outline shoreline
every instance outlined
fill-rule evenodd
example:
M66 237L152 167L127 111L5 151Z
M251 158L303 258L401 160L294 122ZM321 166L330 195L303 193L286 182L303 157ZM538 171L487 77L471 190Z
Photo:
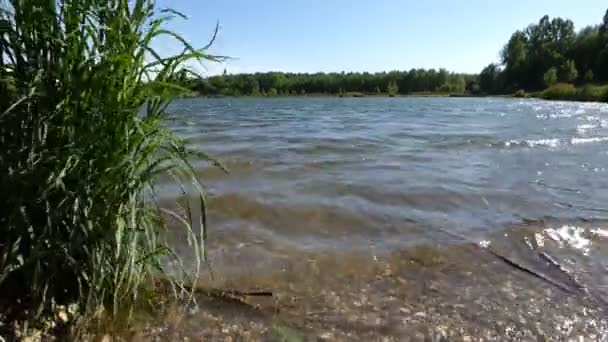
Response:
M174 306L165 307L152 322L139 322L131 333L146 339L156 338L178 340L187 339L280 340L300 341L307 340L374 340L381 338L400 340L414 336L424 338L445 338L457 340L500 340L506 336L535 340L540 337L569 339L581 336L594 339L607 331L608 323L604 316L602 304L582 291L565 289L533 276L496 257L489 249L474 246L470 241L452 245L422 245L373 256L365 253L315 252L292 251L281 266L264 272L233 274L216 274L214 279L207 277L200 282L205 286L197 289L198 310L188 313ZM272 296L239 296L210 294L212 288L242 291L270 291ZM498 244L495 249L500 251L509 247ZM543 307L553 307L551 313L543 312ZM564 321L569 321L569 329L562 329Z
M312 251L293 250L280 258L280 265L262 272L218 273L212 278L207 275L200 279L200 286L195 289L198 305L196 309L183 310L179 304L166 304L154 314L149 314L119 336L136 336L144 340L156 338L163 340L286 340L293 341L316 340L373 340L384 338L395 341L410 338L445 338L457 340L500 340L507 336L533 341L541 337L571 339L581 336L594 340L608 331L608 322L604 314L604 306L594 295L578 289L558 286L564 279L551 274L558 281L552 282L536 277L498 257L495 252L523 265L528 258L509 256L510 246L499 241L504 232L496 232L489 249L466 239L455 244L425 244L374 255L362 252ZM553 222L540 222L515 225L509 233L521 238ZM238 291L263 293L271 292L271 296L232 295ZM111 326L101 334L115 334ZM588 222L590 227L607 222ZM222 289L227 292L218 294L214 289ZM543 310L547 307L552 307L550 314Z
M391 96L387 95L379 95L375 94L371 95L344 95L344 96L328 94L308 94L304 95L287 95L265 96L243 95L239 96L201 95L197 95L182 97L183 98L195 98L218 99L229 98L233 99L242 98L268 99L273 98L510 98L516 96L510 95L483 95L465 94L462 95L458 94L403 94Z
M331 94L282 95L270 96L265 96L243 95L239 96L207 95L195 95L182 97L182 99L238 99L242 98L265 99L288 98L376 98L462 98L497 98L528 99L535 99L549 101L582 102L587 102L608 103L608 101L596 97L590 98L573 98L569 96L546 98L541 91L523 95L513 94L496 94L488 95L466 94L403 94L391 96L386 94L378 95L379 94L361 95L345 95L343 96Z

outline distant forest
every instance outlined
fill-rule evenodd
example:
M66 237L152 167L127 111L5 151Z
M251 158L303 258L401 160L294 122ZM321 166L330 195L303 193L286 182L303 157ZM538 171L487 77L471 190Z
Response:
M226 74L198 80L189 79L183 74L184 80L188 87L202 95L253 96L265 96L319 94L337 95L344 94L386 94L391 95L424 93L469 94L508 94L520 91L538 91L558 83L587 84L608 82L608 9L600 24L586 27L576 33L573 21L567 19L543 17L540 21L514 33L500 53L500 63L490 64L477 75L453 73L443 69L413 69L409 71L396 71L376 73L318 73L312 74L273 72L265 73L230 75ZM598 20L602 16L598 12Z
M499 93L511 93L521 89L526 90L540 90L558 83L572 83L577 84L602 83L608 82L608 9L600 24L583 28L576 33L573 21L560 18L551 19L547 16L542 17L538 24L532 24L523 30L516 31L511 37L501 52L501 64L491 64L482 70L479 76L479 87L482 92L494 94Z
M283 95L326 94L338 95L344 93L387 94L405 94L417 92L465 93L476 82L477 76L451 73L443 69L437 70L417 69L403 72L397 71L377 73L328 73L302 74L277 72L233 75L214 76L200 81L193 82L189 87L204 95L220 94L229 96L250 95L266 95L270 96Z

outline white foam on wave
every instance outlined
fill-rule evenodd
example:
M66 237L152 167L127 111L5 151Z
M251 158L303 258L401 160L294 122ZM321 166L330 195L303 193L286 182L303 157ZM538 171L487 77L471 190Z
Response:
M594 137L590 138L572 138L571 140L571 144L575 145L578 144L584 144L591 143L608 141L608 137Z
M560 145L560 140L556 138L552 139L547 139L531 140L527 140L526 142L529 146L533 147L539 145L553 147Z
M537 113L536 118L541 119L552 119L569 118L573 116L573 114L572 113L562 112L562 113L542 114L538 114Z
M598 125L592 124L582 124L577 126L577 131L580 133L584 133L590 130L592 130L598 128Z
M592 230L591 229L591 234L592 233L596 236L602 238L608 238L608 231L607 229L597 228Z
M560 248L566 246L576 249L581 250L583 254L587 255L590 249L591 241L589 238L585 237L585 229L577 226L564 225L564 226L557 228L549 228L544 230L544 234L559 244Z
M548 139L528 140L523 141L515 140L511 140L504 143L505 147L518 146L528 146L530 147L539 146L556 147L560 145L560 140L556 138L552 139Z
M557 147L563 144L568 144L568 140L563 141L557 138L553 138L549 139L523 140L511 140L504 142L504 147L521 146L525 146L532 147L541 146L553 148ZM569 142L572 145L586 144L593 143L606 142L608 141L608 137L600 137L580 138L576 138L572 137Z

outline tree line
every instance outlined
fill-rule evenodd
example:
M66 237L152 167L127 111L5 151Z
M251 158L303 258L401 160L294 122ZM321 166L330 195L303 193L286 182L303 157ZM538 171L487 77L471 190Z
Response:
M608 82L608 9L601 23L583 28L577 32L573 23L570 19L542 17L539 22L517 31L512 35L500 53L500 63L493 63L487 66L477 75L450 72L444 69L414 69L407 71L397 71L373 73L364 72L320 73L294 73L274 72L230 75L225 72L221 75L200 79L188 79L184 72L182 81L191 89L202 95L251 96L299 95L310 94L386 94L391 95L424 93L469 94L510 94L520 91L538 91L559 83L584 84Z
M391 95L415 93L419 92L464 93L476 83L476 75L451 73L444 69L435 70L413 69L409 71L398 71L374 73L357 73L353 72L345 73L317 73L313 74L273 72L263 73L213 76L202 80L189 80L189 87L202 95L223 95L230 96L253 95L266 95L270 96L281 95L325 94L337 95L351 93L372 94L387 94Z
M490 64L482 70L479 76L479 85L480 91L491 94L504 93L511 93L521 90L531 91L540 90L558 83L566 83L583 84L608 82L608 9L601 23L583 28L577 32L573 22L569 19L542 17L538 23L529 25L526 29L515 31L500 53L501 64Z

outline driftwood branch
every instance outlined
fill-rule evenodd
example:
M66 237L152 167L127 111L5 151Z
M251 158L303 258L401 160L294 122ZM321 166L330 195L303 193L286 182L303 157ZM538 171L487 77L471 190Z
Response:
M475 248L475 249L484 250L488 252L496 258L515 269L522 272L537 278L562 290L568 293L573 294L581 291L585 292L585 287L578 282L569 274L559 268L560 271L565 274L574 285L575 289L573 291L572 287L550 278L544 274L517 262L495 251L489 247L484 247L466 237L439 227L439 229L446 234L464 241ZM560 266L553 260L551 260L551 264L555 266ZM542 255L546 261L547 255Z

